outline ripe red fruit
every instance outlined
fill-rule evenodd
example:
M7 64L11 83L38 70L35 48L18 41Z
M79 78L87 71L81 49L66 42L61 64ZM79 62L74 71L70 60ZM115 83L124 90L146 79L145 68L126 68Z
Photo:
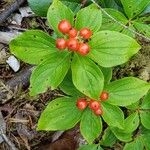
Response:
M80 43L79 47L78 52L83 56L87 55L89 53L90 49L89 45L86 43Z
M103 91L100 96L100 99L103 101L107 100L109 96L109 94L107 92Z
M70 38L67 42L67 45L68 49L69 49L73 51L77 51L79 47L79 43L77 39Z
M79 98L77 101L76 106L79 108L77 109L84 110L87 106L88 104L85 98Z
M89 104L90 109L95 111L99 109L100 107L100 102L92 100L91 100Z
M82 28L80 31L80 36L84 38L85 39L89 39L91 37L92 33L92 31L90 29L86 28Z
M67 45L66 42L66 40L62 38L58 38L56 41L56 47L59 49L65 49Z
M70 33L68 33L70 38L75 38L77 36L78 32L75 28L73 28L68 32Z
M68 33L70 31L71 27L71 26L70 22L66 20L62 20L61 22L60 20L60 24L59 22L58 27L59 31L63 33L64 34Z
M102 115L103 113L102 109L100 108L94 111L95 115Z

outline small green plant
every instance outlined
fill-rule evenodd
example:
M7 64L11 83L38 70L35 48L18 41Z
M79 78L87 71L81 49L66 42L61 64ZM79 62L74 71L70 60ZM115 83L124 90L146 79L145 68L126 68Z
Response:
M30 80L30 95L33 96L47 91L47 88L55 89L59 87L67 96L58 98L50 102L42 113L38 123L38 130L56 131L57 130L66 130L72 128L78 123L80 123L80 129L81 133L88 143L94 145L87 145L81 148L81 150L85 150L90 148L94 150L101 149L100 145L105 146L112 144L116 139L126 142L132 141L132 133L140 126L139 115L140 115L142 124L145 128L149 128L147 121L148 117L143 107L143 111L137 107L142 97L147 93L150 88L150 84L135 77L128 77L115 81L110 82L112 75L112 71L111 67L125 63L135 54L139 51L140 45L133 38L118 32L106 30L101 31L102 18L102 14L95 4L92 4L80 10L76 14L68 7L58 0L54 0L48 9L47 18L49 25L53 28L53 32L52 36L45 33L43 31L35 30L27 31L10 42L10 49L12 53L22 60L27 63L36 65ZM125 119L123 110L119 107L123 107L130 112ZM98 145L93 144L95 139L99 137L101 134L102 137ZM107 142L109 133L113 137L114 141ZM104 135L102 135L103 126L104 122L106 127ZM126 147L136 143L136 139L133 143L129 143ZM137 103L136 107L133 106Z

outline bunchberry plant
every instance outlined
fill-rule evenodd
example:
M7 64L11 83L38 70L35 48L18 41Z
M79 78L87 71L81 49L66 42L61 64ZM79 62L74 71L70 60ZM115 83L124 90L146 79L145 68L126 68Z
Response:
M57 98L49 103L43 113L42 113L38 123L38 130L45 130L49 131L62 130L66 130L71 128L80 122L80 129L81 133L88 143L92 144L96 138L100 137L104 122L106 130L107 130L102 137L100 144L105 146L106 142L105 139L109 133L123 142L125 137L130 142L132 138L132 132L136 130L139 125L138 117L139 109L135 108L135 112L131 111L127 118L124 117L124 113L120 107L125 107L126 110L134 107L147 92L150 88L150 84L134 77L128 77L115 81L110 82L112 73L111 67L125 63L135 54L139 51L140 45L133 38L118 32L106 30L101 31L102 17L101 11L93 4L79 10L77 14L76 14L68 7L58 0L54 0L47 12L47 19L54 32L50 35L39 30L35 30L27 31L10 42L10 49L12 53L25 62L30 64L34 64L35 68L31 75L30 84L30 95L33 96L45 92L49 86L52 90L58 87L68 96ZM88 148L93 147L101 149L100 145L87 145ZM124 131L128 132L127 137L123 136ZM143 126L148 127L147 123L143 121ZM130 122L131 126L127 131L126 129ZM137 124L133 123L135 118L136 118ZM140 113L141 117L142 119L142 113ZM56 35L54 39L54 34Z

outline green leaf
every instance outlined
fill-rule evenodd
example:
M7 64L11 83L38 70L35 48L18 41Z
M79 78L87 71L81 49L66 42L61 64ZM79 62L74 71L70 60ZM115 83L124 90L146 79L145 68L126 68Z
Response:
M132 133L128 133L122 132L122 130L116 127L111 127L111 130L116 137L121 141L126 142L130 142L132 139Z
M38 123L38 130L54 131L57 130L65 130L69 129L73 127L80 121L82 113L83 112L76 108L76 103L75 99L71 98L64 97L62 98L58 98L50 102L46 108L41 115L39 120Z
M100 117L95 115L91 110L87 108L83 113L80 124L80 131L83 136L89 144L92 144L95 139L98 138L98 137L100 134L102 130L102 122Z
M121 0L122 4L124 8L124 10L129 19L133 18L137 16L139 14L147 7L150 2L149 0Z
M140 48L140 45L133 39L132 38L120 33L113 31L100 31L92 36L91 41L89 42L91 49L91 50L88 56L91 58L100 65L104 67L110 67L122 64L128 61L130 57L137 53Z
M72 2L67 1L63 1L64 4L71 9L74 13L75 14L80 10L81 6L82 5L76 2L74 2L70 1Z
M79 148L79 150L103 150L99 145L95 144L90 144L92 145L84 145Z
M110 126L121 128L125 127L124 126L124 115L122 111L119 107L111 105L105 102L103 102L101 103L102 107L103 113L102 117L106 123Z
M52 54L51 55L50 57L41 64L38 66L36 68L33 72L31 76L30 83L30 95L34 96L34 95L45 92L47 89L47 88L51 86L52 89L54 89L62 82L70 67L71 56L70 53L63 51L65 52L56 52Z
M106 68L99 66L104 76L105 85L106 84L108 84L112 78L112 68Z
M124 132L127 133L131 133L136 130L139 125L139 117L138 112L135 112L130 115L125 119Z
M150 111L146 110L144 111L140 111L140 115L141 121L142 124L145 128L150 129Z
M23 33L16 38L17 39L12 40L10 44L9 45L11 53L13 54L25 62L31 64L38 64L42 62L43 60L47 58L53 53L58 50L55 47L55 40L52 38L47 34L42 31L38 30L32 30Z
M116 31L120 31L124 29L124 27L123 27L117 23L105 14L103 12L103 18L102 25L100 29L101 30L109 30ZM126 17L120 12L118 10L109 8L105 8L104 10L114 18L118 21L125 25L129 22L128 21Z
M49 23L57 34L61 36L62 36L62 33L59 32L58 27L59 22L64 19L68 20L73 26L74 14L71 10L70 8L69 8L61 2L58 0L54 0L52 4L49 8L47 15L47 18Z
M121 79L110 83L110 84L106 86L105 91L107 91L109 94L109 100L108 98L107 102L114 105L123 106L131 105L131 104L136 102L140 100L140 98L141 98L147 93L150 88L150 84L137 78L131 77L128 77Z
M143 150L144 148L143 141L142 143L141 137L137 137L133 142L129 143L126 144L123 150Z
M39 16L46 17L47 13L49 7L52 2L52 0L28 0L29 5L32 10L35 14Z
M146 150L150 150L150 141L149 143L150 139L150 130L145 130L144 133L141 134L142 141L144 145Z
M84 97L84 96L81 92L77 90L72 81L72 77L71 70L69 70L68 73L62 82L59 86L62 91L67 94L74 97Z
M109 126L104 132L103 137L102 135L102 139L100 143L100 144L107 147L114 147L112 146L116 143L117 139L110 129Z
M80 10L77 14L75 25L75 26L79 31L82 28L86 27L90 28L93 32L97 32L100 28L102 21L102 16L101 12L97 7L97 6L93 4Z
M98 66L91 60L87 57L83 57L77 54L75 54L71 65L72 73L72 79L74 84L76 88L87 96L94 99L99 99L100 94L102 91L103 90L104 78L102 73Z
M136 30L133 25L134 24L131 24L127 27L129 28L125 28L120 32L122 33L135 39L136 39L136 37L135 33L134 33L128 29L130 28L132 30L136 31Z
M150 90L148 93L144 98L144 100L143 100L140 108L143 109L149 109L150 111Z
M138 101L134 103L125 107L128 109L133 110L137 110L139 107L140 101Z
M134 27L141 33L148 37L150 37L150 25L148 24L146 24L138 22L134 22Z

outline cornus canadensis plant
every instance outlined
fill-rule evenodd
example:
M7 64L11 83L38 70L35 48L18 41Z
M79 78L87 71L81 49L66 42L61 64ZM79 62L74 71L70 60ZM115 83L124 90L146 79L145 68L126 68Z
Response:
M92 144L96 138L98 138L101 133L103 124L101 117L107 125L108 131L112 132L117 138L119 137L115 130L116 129L119 131L124 132L125 128L129 121L127 120L132 120L132 111L131 114L131 118L124 118L124 114L122 110L119 106L124 107L129 107L140 100L147 92L150 88L149 84L139 79L132 77L124 78L116 81L110 82L112 72L110 67L122 64L128 61L130 57L131 57L139 51L140 45L132 38L126 35L113 31L100 31L102 20L102 15L100 10L93 4L80 10L76 15L65 5L58 0L54 0L48 11L47 16L48 21L54 32L56 39L42 31L36 30L27 31L10 42L10 49L12 53L22 60L27 63L36 65L34 70L32 73L30 81L30 95L33 96L46 91L48 87L55 89L59 86L62 91L69 96L58 98L49 103L43 113L42 113L38 123L38 130L48 130L52 131L59 130L66 130L73 127L80 122L80 129L81 133L88 143ZM137 126L132 128L129 132L130 135L135 130L139 124L137 122Z

